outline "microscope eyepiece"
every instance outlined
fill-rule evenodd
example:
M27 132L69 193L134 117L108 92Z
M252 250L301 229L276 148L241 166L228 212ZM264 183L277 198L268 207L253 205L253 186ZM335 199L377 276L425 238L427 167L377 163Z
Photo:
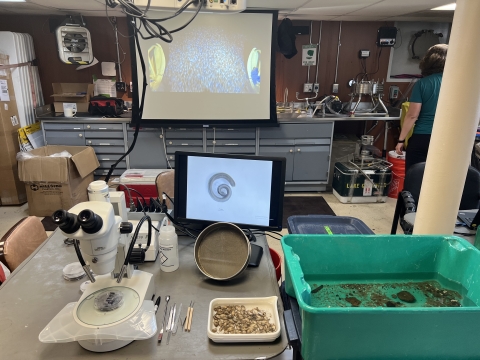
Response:
M59 227L64 233L71 234L77 231L81 227L77 220L77 216L68 212L65 210L56 210L52 216L53 222L59 226Z
M85 232L89 234L93 234L97 232L101 229L103 225L103 221L101 217L96 215L93 211L87 209L82 211L78 214L78 221L80 225L84 231Z

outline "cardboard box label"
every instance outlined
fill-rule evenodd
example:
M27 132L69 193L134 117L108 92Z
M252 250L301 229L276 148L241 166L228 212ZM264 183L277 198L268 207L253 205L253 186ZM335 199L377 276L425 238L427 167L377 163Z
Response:
M53 195L57 196L63 194L63 185L61 184L30 184L30 189L34 192L38 192L39 194L46 195Z
M0 78L0 101L10 101L8 90L7 80L1 80Z
M63 103L63 107L64 113L66 109L71 109L76 112L77 110L77 104L75 103Z
M18 119L16 115L14 115L10 118L12 125L12 126L16 126L19 125Z

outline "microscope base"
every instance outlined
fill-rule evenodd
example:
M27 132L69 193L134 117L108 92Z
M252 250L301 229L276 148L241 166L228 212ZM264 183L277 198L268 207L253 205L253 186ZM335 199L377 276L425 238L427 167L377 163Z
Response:
M125 340L127 341L117 340L107 341L101 344L95 344L95 340L81 340L83 341L78 341L79 345L85 349L94 352L107 352L116 350L128 345L135 340Z

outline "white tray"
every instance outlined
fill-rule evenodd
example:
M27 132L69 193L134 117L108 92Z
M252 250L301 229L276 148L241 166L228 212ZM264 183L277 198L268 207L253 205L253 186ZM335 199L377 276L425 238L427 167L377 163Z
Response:
M207 333L210 339L215 342L271 342L280 336L280 322L277 307L278 296L271 296L273 297L241 298L220 298L214 299L210 302ZM272 333L258 334L221 334L212 332L214 308L220 305L244 305L248 311L256 307L265 311L275 325L276 331Z

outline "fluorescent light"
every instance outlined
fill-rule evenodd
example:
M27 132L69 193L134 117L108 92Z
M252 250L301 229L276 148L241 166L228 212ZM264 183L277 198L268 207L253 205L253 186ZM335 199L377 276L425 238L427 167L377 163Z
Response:
M26 0L0 0L0 2L26 2Z
M433 10L445 10L450 11L455 10L456 6L456 3L452 3L450 4L449 4L441 6L434 8L430 9Z

